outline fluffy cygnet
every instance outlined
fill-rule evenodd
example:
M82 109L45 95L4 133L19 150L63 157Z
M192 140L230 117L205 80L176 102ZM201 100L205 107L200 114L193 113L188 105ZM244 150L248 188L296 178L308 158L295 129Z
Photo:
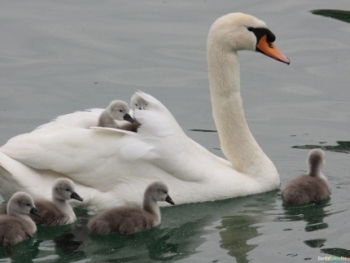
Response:
M34 206L34 202L32 198L29 194L22 192L16 192L11 198L8 203L7 210L7 215L0 216L0 244L4 246L16 244L25 240L28 238L33 236L37 229L35 224L28 214L33 214L40 217L40 215Z
M126 235L149 229L150 228L159 225L161 221L160 209L156 201L165 201L173 205L174 203L169 195L167 186L161 182L154 182L147 187L144 194L143 209L125 206L113 208L105 211L90 220L88 224L88 229L91 234L100 235L109 234L107 233L116 232Z
M118 100L113 100L109 105L101 114L98 121L98 126L102 127L119 128L122 123L123 120L133 123L134 123L134 119L129 115L129 107L126 102Z
M136 109L142 110L146 110L146 108L148 104L146 100L141 97L137 94L136 93L131 97L131 101L130 105L132 110L134 111Z
M71 206L67 202L67 200L74 199L82 202L83 200L75 191L75 186L73 182L69 179L63 178L58 178L54 183L52 190L52 201L44 200L35 200L35 204L41 216L40 218L31 216L34 221L37 225L45 225L49 226L71 224L77 220L76 216Z
M308 174L302 175L290 181L282 192L282 196L283 200L286 204L295 205L301 205L306 204L312 202L319 202L330 197L331 191L330 187L326 178L322 173L321 169L324 163L324 151L317 149L312 149L309 153L307 161L309 168Z
M134 94L131 99L130 106L134 113L136 109L137 110L145 110L147 105L148 105L147 101L142 98L137 94ZM136 132L141 125L136 119L134 119L134 123L123 123L120 128L124 130L126 130Z

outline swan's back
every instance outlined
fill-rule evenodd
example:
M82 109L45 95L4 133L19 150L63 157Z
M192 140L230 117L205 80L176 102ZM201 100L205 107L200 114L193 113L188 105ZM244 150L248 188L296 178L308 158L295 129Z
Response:
M213 112L222 150L228 161L221 159L191 140L185 133L165 106L150 95L140 92L135 94L148 103L145 110L135 110L134 115L141 125L135 133L110 129L101 127L88 128L97 125L98 116L93 113L77 113L62 117L30 133L13 138L1 148L0 159L0 188L2 192L10 193L18 189L27 189L36 195L42 195L42 189L57 177L64 175L73 179L79 188L86 190L86 205L94 205L99 209L118 204L140 204L140 189L144 189L149 183L158 180L164 181L171 187L173 196L177 204L210 201L266 192L278 188L280 184L279 175L274 165L261 149L252 135L246 122L240 91L239 61L237 51L244 49L254 51L258 50L271 57L285 63L290 62L273 44L275 38L262 21L249 15L238 13L221 17L211 27L208 38L208 66Z

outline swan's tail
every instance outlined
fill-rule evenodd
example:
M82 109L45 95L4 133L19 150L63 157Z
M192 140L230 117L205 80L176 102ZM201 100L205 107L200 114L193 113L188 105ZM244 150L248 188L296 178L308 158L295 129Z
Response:
M310 151L307 160L307 162L309 166L309 175L314 177L315 176L319 176L321 172L322 167L324 163L324 151L320 149L314 149Z
M6 200L10 198L12 194L18 191L24 191L30 194L35 198L44 198L51 197L51 192L52 182L58 177L58 173L55 177L52 173L52 175L43 177L40 172L11 158L4 154L5 153L0 152L0 193L2 197Z
M0 152L0 195L7 201L15 192L22 191L26 192L31 195L35 199L40 199L42 198L51 200L52 194L52 186L57 178L67 178L67 176L50 170L43 170L30 167L5 155L4 153ZM83 202L73 201L72 206L83 206L90 210L104 209L109 207L112 205L123 205L122 200L120 203L116 202L117 198L111 194L106 193L79 183L75 182L76 191L84 200Z

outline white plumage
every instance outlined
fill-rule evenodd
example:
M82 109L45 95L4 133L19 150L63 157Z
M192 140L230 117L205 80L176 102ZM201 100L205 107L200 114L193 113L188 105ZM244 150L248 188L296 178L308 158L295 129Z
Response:
M253 137L245 120L240 92L239 69L237 50L244 49L254 51L257 44L257 38L247 27L267 27L263 22L251 16L239 13L222 16L213 24L208 37L208 61L209 77L213 108L213 114L220 138L222 150L229 161L214 155L186 135L172 115L162 103L150 95L140 92L135 94L148 103L146 109L135 109L134 116L141 125L137 133L109 128L95 127L101 110L96 109L84 112L78 112L59 117L55 120L38 128L32 132L12 138L0 150L0 194L7 198L15 191L24 190L36 197L49 196L52 183L57 177L67 176L75 182L76 191L84 197L84 204L90 208L103 209L118 205L135 204L140 206L144 189L153 181L164 181L171 189L173 198L177 204L217 200L269 191L279 187L280 183L279 176L274 165L261 149Z

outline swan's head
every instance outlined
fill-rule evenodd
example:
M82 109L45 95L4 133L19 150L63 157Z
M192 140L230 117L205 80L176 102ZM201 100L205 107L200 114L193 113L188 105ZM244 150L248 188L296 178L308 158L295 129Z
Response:
M145 110L147 105L148 105L147 101L143 98L139 96L140 95L136 93L132 96L131 100L131 104L130 102L131 108L133 110L137 109L141 110Z
M34 204L32 197L28 194L24 192L16 192L11 198L8 203L7 208L7 214L16 216L17 215L27 215L32 214L36 215L40 217L40 215L37 210Z
M83 197L82 199L75 191L75 187L74 182L69 179L63 178L59 178L54 182L52 190L52 195L54 199L63 200L75 199L79 201L83 201Z
M134 123L134 119L129 115L129 107L127 103L123 101L117 100L113 100L109 105L107 109L108 113L110 117L116 120L124 120Z
M169 195L168 187L162 182L154 182L148 186L145 192L145 199L151 199L155 201L165 201L173 205L175 204Z
M284 54L279 51L273 43L277 37L269 30L264 22L258 19L253 16L241 13L231 13L217 19L211 27L209 32L208 41L208 46L209 46L215 49L229 52L233 51L246 50L257 51L282 62L289 64L290 62L288 58Z

